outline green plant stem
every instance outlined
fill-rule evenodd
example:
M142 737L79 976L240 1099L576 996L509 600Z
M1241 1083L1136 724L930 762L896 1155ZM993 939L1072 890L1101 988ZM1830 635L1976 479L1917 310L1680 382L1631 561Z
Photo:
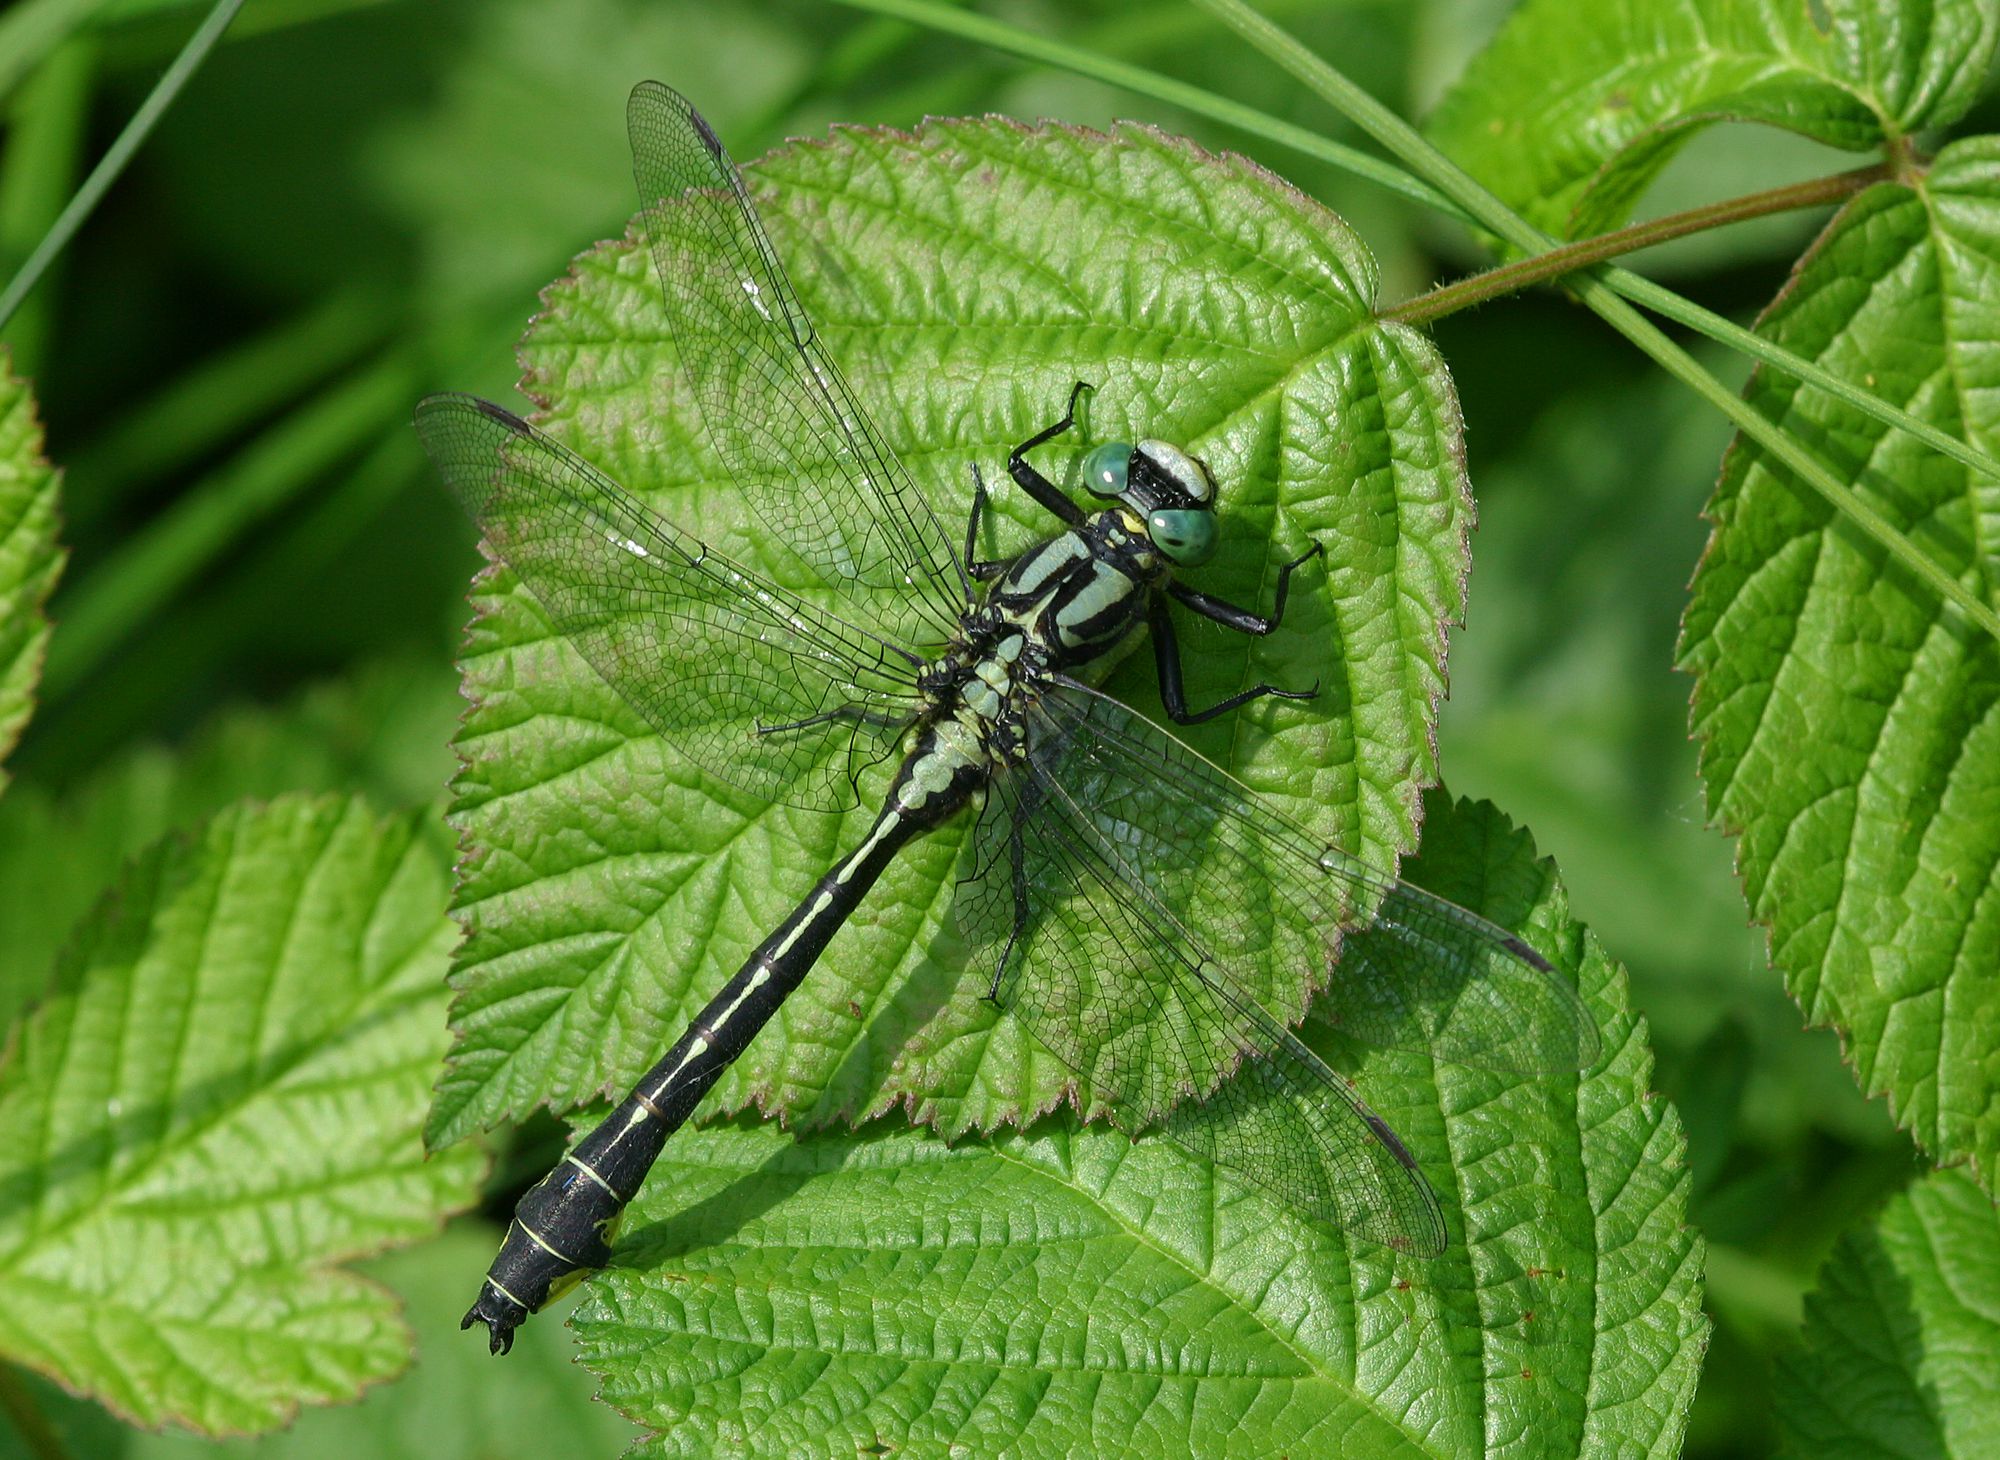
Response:
M1870 419L1900 431L1981 476L2000 481L2000 460L1887 402L1862 387L1794 353L1746 327L1713 313L1644 277L1610 265L1599 266L1599 279L1622 297L1792 377L1844 403Z
M20 1371L10 1364L0 1361L0 1413L5 1415L20 1436L29 1454L39 1460L73 1460L67 1449L20 1380Z
M288 404L326 386L370 351L382 349L392 331L391 315L384 301L366 289L349 289L175 376L100 436L82 446L68 461L70 480L89 488L75 495L66 515L75 523L88 523L107 515L143 483L167 477L248 432Z
M1408 198L1468 223L1475 221L1442 193L1400 168L1229 99L1130 64L1073 48L978 14L926 0L840 0L851 7L894 17L1096 79L1296 148Z
M1838 203L1868 187L1892 179L1891 165L1880 164L1707 204L1564 245L1445 285L1378 313L1381 319L1411 325L1425 324L1467 308L1550 281L1619 256L1721 226L1785 212Z
M110 651L249 528L297 496L322 473L379 436L383 421L400 417L419 387L409 360L397 355L374 365L280 422L91 574L67 600L44 670L44 695L53 702L76 687Z
M1895 559L1992 636L2000 640L2000 613L1932 559L1790 436L1711 375L1591 271L1576 276L1572 285L1583 302L1662 366L1724 412L1750 438L1821 495ZM1412 170L1422 174L1489 230L1528 253L1546 252L1554 243L1362 88L1240 0L1196 0L1355 123Z
M969 15L929 0L840 0L851 7L888 14L1115 85L1293 149L1377 183L1466 223L1475 222L1463 207L1407 173L1306 130L1210 92L988 19ZM1747 328L1628 270L1600 263L1596 277L1621 296L1826 393L1869 418L1904 433L1983 476L2000 480L2000 461Z
M0 328L4 326L120 174L225 31L244 0L218 0L214 6L45 235L0 298Z

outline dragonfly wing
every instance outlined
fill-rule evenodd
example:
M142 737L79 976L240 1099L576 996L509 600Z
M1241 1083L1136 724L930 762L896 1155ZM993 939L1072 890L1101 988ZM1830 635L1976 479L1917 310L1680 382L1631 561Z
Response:
M961 922L999 980L995 992L1044 1042L1113 1105L1254 1178L1296 1209L1400 1250L1435 1252L1443 1240L1434 1200L1400 1142L1353 1090L1289 1032L1319 989L1318 1011L1374 1042L1424 1046L1458 1061L1532 1073L1593 1062L1596 1033L1576 996L1532 947L1491 923L1332 849L1157 726L1096 690L1054 686L1031 712L1029 761L1001 775L973 839L973 885L965 890Z
M1282 1000L1287 1023L1303 1012L1298 993L1318 991L1315 1012L1344 1031L1378 1045L1425 1049L1450 1062L1526 1075L1589 1067L1597 1057L1596 1027L1571 986L1531 944L1477 914L1400 880L1316 836L1154 723L1102 693L1080 686L1060 686L1043 700L1036 765L1071 793L1146 872L1155 897L1230 965L1285 963L1296 971L1284 989L1259 990Z
M971 941L998 970L994 996L1132 1129L1160 1128L1190 1150L1257 1182L1299 1214L1402 1251L1435 1256L1446 1242L1437 1201L1408 1152L1383 1120L1204 948L1156 897L1131 848L1107 839L1100 815L1083 809L1067 789L1031 768L996 780L973 841L980 877L964 894L961 916Z
M777 802L831 811L855 804L857 775L893 752L902 728L919 708L911 656L748 572L667 523L598 470L502 408L466 395L429 396L417 408L416 425L426 449L493 549L514 569L595 671L671 743L716 777Z
M732 161L704 119L680 93L650 80L635 87L628 104L628 129L650 248L665 293L675 345L691 382L710 439L736 484L768 529L832 588L853 600L852 614L903 643L941 642L954 631L969 592L956 554L928 505L819 342Z

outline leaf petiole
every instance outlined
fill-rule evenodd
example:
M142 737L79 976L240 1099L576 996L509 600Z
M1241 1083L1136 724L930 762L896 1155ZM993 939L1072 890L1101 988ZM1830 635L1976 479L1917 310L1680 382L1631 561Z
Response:
M1444 285L1378 313L1381 319L1417 326L1641 249L1751 219L1841 202L1874 184L1895 179L1898 170L1887 162L1711 203L1563 245Z

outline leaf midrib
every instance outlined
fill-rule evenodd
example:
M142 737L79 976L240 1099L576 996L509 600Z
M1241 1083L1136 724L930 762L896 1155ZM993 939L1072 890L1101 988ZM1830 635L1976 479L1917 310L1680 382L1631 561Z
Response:
M384 967L381 978L359 989L346 1019L330 1022L324 1040L302 1044L296 1057L259 1078L254 1076L237 1097L211 1107L209 1117L172 1134L151 1139L149 1155L106 1180L95 1197L51 1225L37 1227L15 1251L0 1257L0 1273L10 1272L75 1229L102 1218L116 1202L160 1169L266 1096L290 1074L345 1044L345 1030L363 1013L382 1012L392 1016L434 998L435 992L428 984L397 990L403 974L425 955L427 940L418 939L400 959ZM413 842L398 859L395 870L375 887L366 922L371 928L382 911L385 894L410 857L422 852ZM329 1255L310 1265L325 1266L339 1259ZM47 1173L46 1146L36 1169ZM370 997L384 992L393 996L377 1005ZM212 922L204 922L204 945ZM315 869L324 856L325 848L315 858ZM128 995L137 979L127 978ZM65 1063L72 1041L65 1039ZM40 1122L46 1134L48 1121Z

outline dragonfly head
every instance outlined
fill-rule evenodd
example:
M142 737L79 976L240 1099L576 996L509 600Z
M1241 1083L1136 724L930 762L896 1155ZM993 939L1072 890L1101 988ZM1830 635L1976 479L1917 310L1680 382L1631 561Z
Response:
M1217 544L1214 482L1203 461L1166 442L1148 438L1135 445L1110 441L1091 450L1084 464L1084 480L1092 494L1125 503L1144 518L1148 535L1167 560L1180 567L1196 567L1212 558Z

